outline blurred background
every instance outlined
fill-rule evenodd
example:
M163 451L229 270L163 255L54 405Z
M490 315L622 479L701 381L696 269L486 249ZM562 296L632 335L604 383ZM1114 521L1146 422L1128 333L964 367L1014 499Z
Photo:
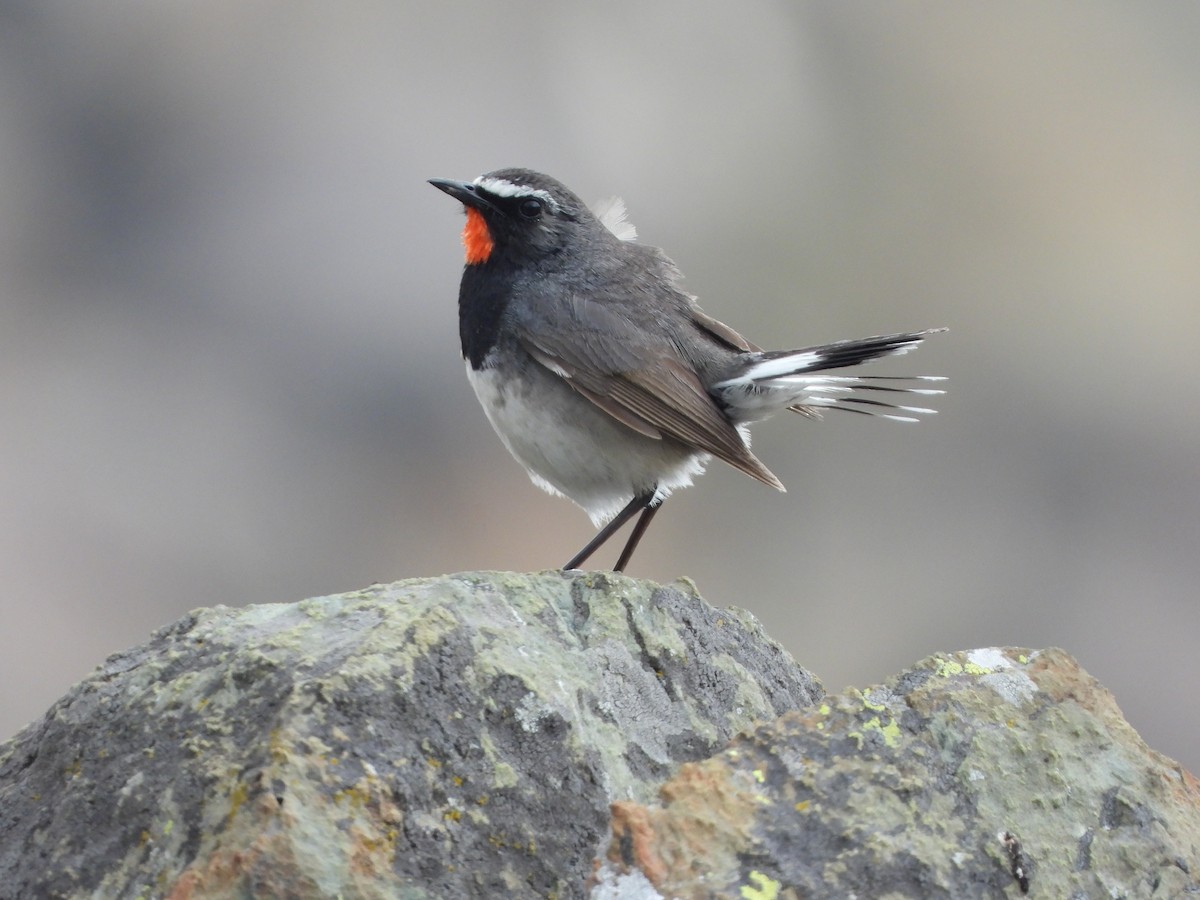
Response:
M707 310L758 342L781 348L939 325L953 329L876 372L950 375L940 414L916 427L832 414L821 424L783 415L756 428L754 449L790 488L781 495L722 465L665 505L630 571L662 582L689 575L712 604L745 606L832 690L872 683L933 652L992 645L1063 646L1107 686L1150 745L1200 771L1200 652L1200 60L1198 4L777 3L55 3L9 0L0 11L0 740L30 721L98 663L197 606L289 601L402 578L476 569L543 569L561 564L593 534L584 513L535 489L495 438L465 379L457 339L460 207L424 182L519 164L552 173L590 201L620 193L644 241L666 248Z

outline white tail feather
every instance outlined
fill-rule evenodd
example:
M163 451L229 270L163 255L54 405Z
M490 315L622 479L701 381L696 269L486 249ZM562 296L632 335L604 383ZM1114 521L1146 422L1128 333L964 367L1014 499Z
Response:
M889 402L878 396L906 394L928 397L944 394L942 389L917 386L914 382L944 381L942 376L875 376L831 374L828 370L858 364L882 357L907 353L920 344L928 332L870 338L860 341L849 341L789 352L760 353L751 358L742 373L712 386L712 390L720 398L735 421L754 421L786 408L810 414L835 409L907 422L919 421L914 416L936 414L934 409Z

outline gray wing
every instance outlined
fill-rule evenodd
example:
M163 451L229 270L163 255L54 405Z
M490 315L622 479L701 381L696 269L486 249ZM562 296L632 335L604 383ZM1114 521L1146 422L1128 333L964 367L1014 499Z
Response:
M751 451L671 340L665 339L659 344L647 345L644 329L638 327L617 307L576 295L555 304L547 320L541 317L536 332L517 323L518 340L533 359L565 380L578 393L633 430L656 440L668 437L716 457L764 483L782 490L782 483ZM692 322L718 340L739 350L751 347L732 330L695 309Z

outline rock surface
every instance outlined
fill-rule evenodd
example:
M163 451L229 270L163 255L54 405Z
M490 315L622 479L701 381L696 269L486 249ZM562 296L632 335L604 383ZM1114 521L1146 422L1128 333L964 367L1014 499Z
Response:
M592 891L593 900L671 897L806 898L1064 898L1200 898L1200 783L1177 764L1149 749L1123 718L1111 695L1062 651L991 650L932 657L876 688L832 696L812 710L792 712L739 738L709 761L685 765L662 787L658 803L617 802L613 811L613 837Z
M133 650L114 656L33 724L0 748L0 898L167 898L171 900L545 897L599 900L845 898L1200 898L1200 785L1188 772L1143 745L1105 690L1062 651L980 650L929 658L881 686L831 697L742 611L713 609L685 582L663 587L613 574L552 572L535 575L480 573L410 581L296 603L196 611Z
M551 573L538 575L468 574L405 582L298 603L198 610L129 651L113 656L33 724L0 747L0 898L273 898L580 897L608 832L611 801L648 801L679 764L717 754L738 731L821 700L822 690L744 611L712 609L685 583L664 587L604 573Z

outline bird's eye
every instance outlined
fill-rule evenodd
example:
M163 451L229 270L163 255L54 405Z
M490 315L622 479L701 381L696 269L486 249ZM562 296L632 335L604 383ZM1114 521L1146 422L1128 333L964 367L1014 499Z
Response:
M526 219L533 219L537 218L542 214L543 206L542 202L537 199L530 198L525 200L520 204L519 211Z

